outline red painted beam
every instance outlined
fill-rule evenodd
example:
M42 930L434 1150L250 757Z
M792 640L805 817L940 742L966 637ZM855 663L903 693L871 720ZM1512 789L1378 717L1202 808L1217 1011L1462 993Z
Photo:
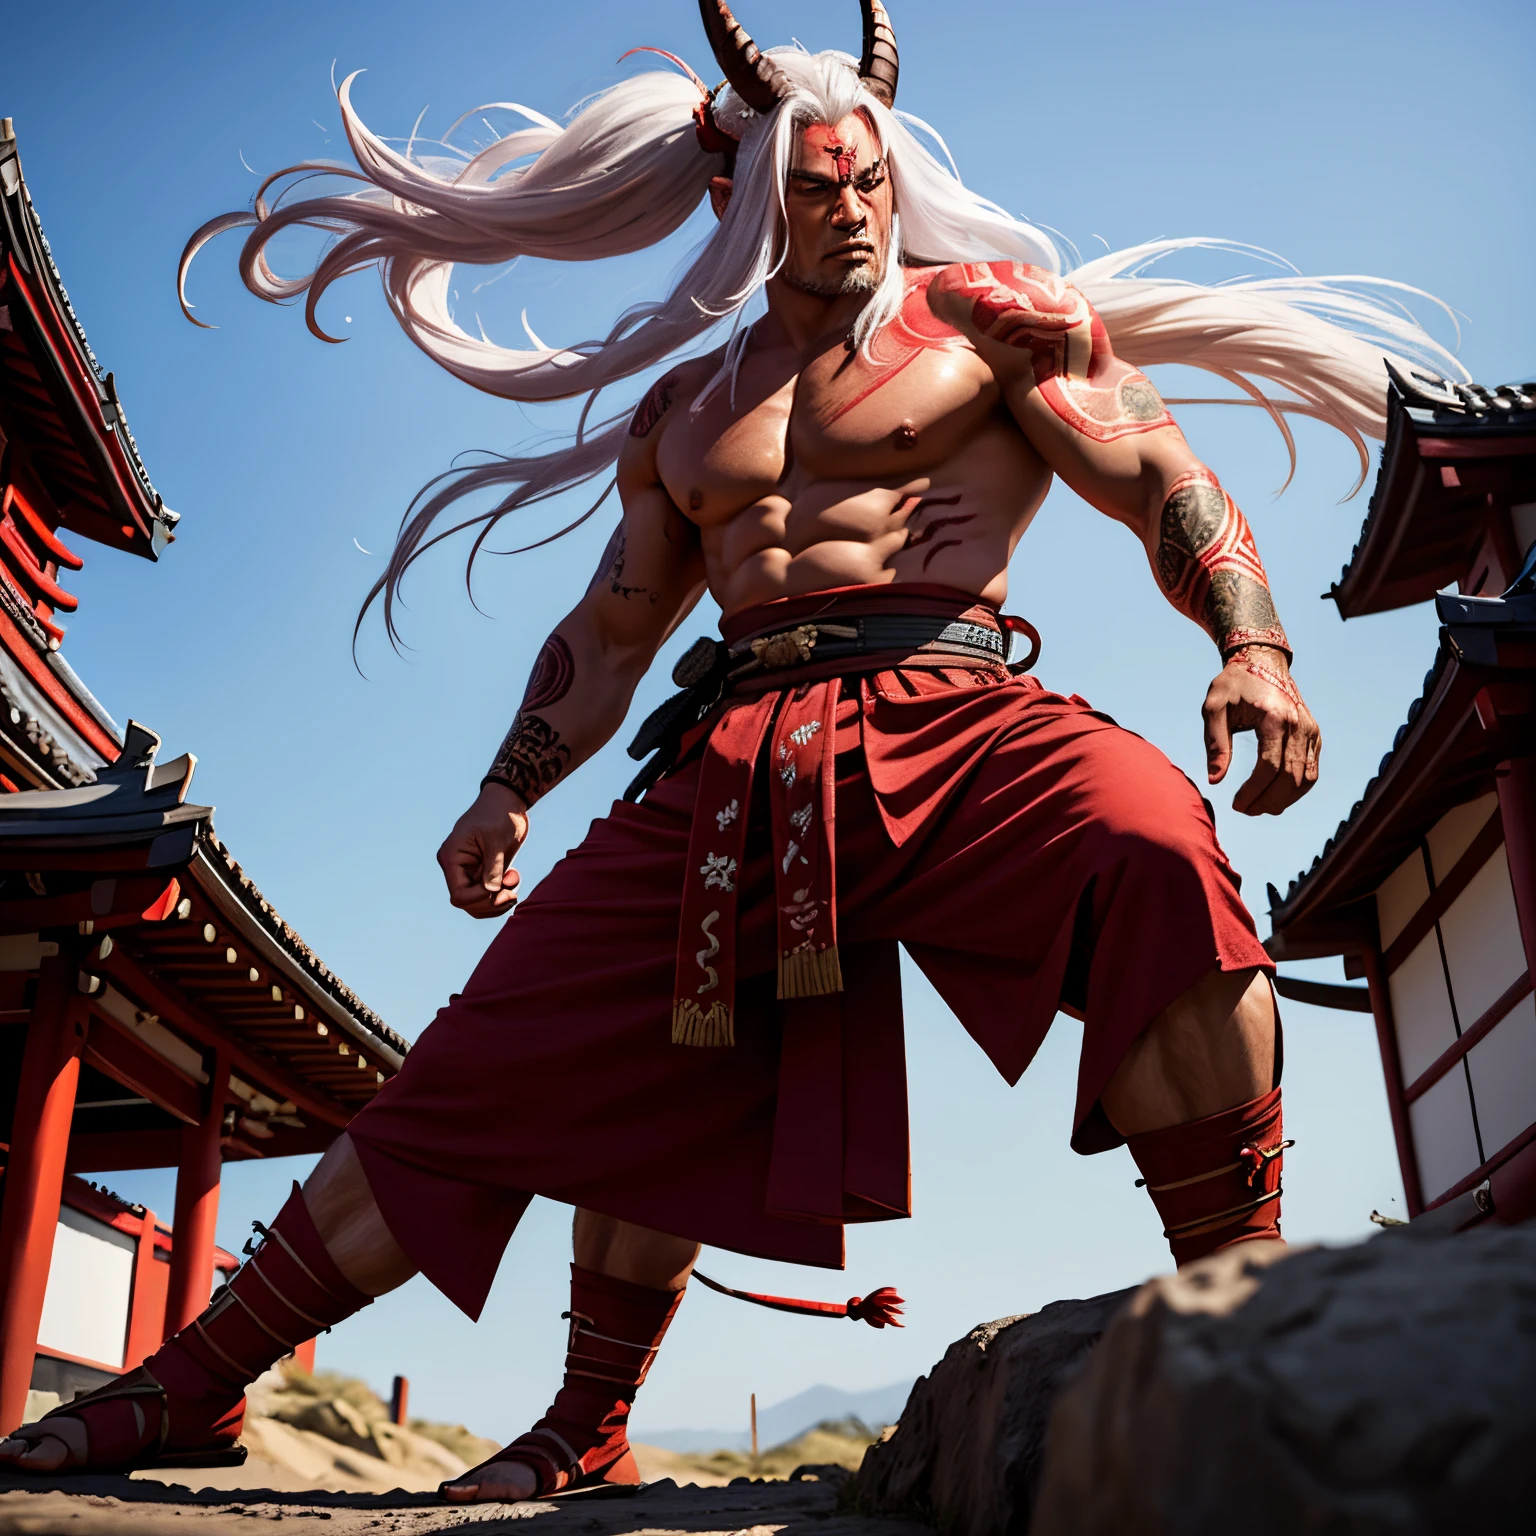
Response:
M42 515L34 508L18 486L9 483L0 499L0 516L13 513L19 514L21 521L18 526L24 526L38 542L44 551L44 557L61 567L78 571L83 568L83 560L61 541Z
M98 1013L92 1016L85 1052L88 1063L134 1093L140 1095L187 1125L196 1125L203 1117L203 1095L197 1085L110 1018Z
M67 1171L72 1174L90 1174L152 1168L171 1168L177 1165L180 1143L180 1127L151 1130L77 1133L71 1138L67 1160Z
M0 1216L0 1433L7 1433L23 1422L60 1206L70 1128L87 1028L86 1000L76 992L77 959L68 952L43 960L37 998L24 1053Z
M192 1322L208 1304L212 1286L216 1224L220 1194L222 1132L230 1063L226 1050L214 1051L208 1091L204 1096L200 1123L184 1126L181 1130L169 1285L164 1318L166 1338Z
M106 961L92 961L93 968L117 982L121 989L170 1024L203 1045L228 1050L228 1068L281 1098L292 1101L302 1113L343 1130L356 1111L318 1090L304 1085L279 1063L244 1049L218 1022L171 983L165 982L127 954L120 944Z

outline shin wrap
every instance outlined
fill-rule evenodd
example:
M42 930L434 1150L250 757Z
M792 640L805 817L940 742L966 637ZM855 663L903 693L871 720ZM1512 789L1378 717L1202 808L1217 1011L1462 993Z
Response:
M296 1183L289 1199L264 1236L261 1246L201 1315L125 1377L54 1411L81 1419L88 1430L88 1470L113 1470L148 1465L177 1452L214 1452L234 1445L243 1424L246 1385L295 1347L368 1304L372 1299L351 1285L332 1262Z
M1278 1087L1263 1096L1209 1117L1130 1137L1127 1143L1163 1223L1175 1261L1181 1265L1238 1242L1258 1238L1278 1238L1283 1150L1293 1143L1283 1140L1281 1091Z
M627 1422L635 1395L643 1383L683 1295L683 1291L656 1290L572 1265L570 1328L564 1383L547 1412L532 1429L492 1460L516 1460L530 1467L539 1479L539 1493L545 1495L586 1482L637 1483L640 1476L627 1442Z

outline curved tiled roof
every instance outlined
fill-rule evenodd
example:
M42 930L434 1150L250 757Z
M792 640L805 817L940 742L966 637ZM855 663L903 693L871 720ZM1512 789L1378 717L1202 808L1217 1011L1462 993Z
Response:
M1348 561L1327 592L1346 618L1424 600L1458 572L1468 546L1480 537L1485 517L1483 496L1451 482L1415 480L1423 439L1437 461L1462 449L1479 459L1503 443L1513 455L1523 455L1522 445L1536 430L1536 382L1487 386L1446 381L1416 371L1405 375L1388 363L1387 431L1368 511Z

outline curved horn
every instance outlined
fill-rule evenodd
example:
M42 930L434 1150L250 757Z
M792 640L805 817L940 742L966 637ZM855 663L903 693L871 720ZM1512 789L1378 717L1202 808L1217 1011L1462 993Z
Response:
M899 57L893 28L884 5L878 0L861 0L863 19L863 50L858 72L867 89L888 108L894 106L899 72Z
M728 83L753 111L765 115L772 110L788 87L783 75L760 50L736 20L725 0L700 0L701 19L716 59Z

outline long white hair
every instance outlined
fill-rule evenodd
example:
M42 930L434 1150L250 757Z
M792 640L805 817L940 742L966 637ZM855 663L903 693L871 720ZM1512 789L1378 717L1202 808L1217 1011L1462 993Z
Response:
M677 231L697 208L726 159L702 148L694 125L703 87L693 75L647 70L582 103L564 126L526 107L502 102L529 123L463 161L392 147L365 126L351 102L352 75L338 89L340 113L356 167L306 162L266 178L250 211L219 216L194 233L182 256L177 282L184 309L186 269L201 246L226 229L253 226L240 255L240 275L254 295L278 303L304 296L307 324L324 340L315 309L324 291L341 276L377 265L391 309L407 335L442 367L480 390L522 403L586 397L573 438L545 452L501 456L448 470L425 486L408 508L384 572L369 593L358 622L381 595L391 640L400 579L431 545L475 527L465 578L491 530L508 514L606 476L619 456L629 411L593 420L597 395L732 326L723 366L705 393L729 382L748 337L740 313L785 260L784 190L797 126L865 113L881 142L892 182L895 220L884 278L857 322L861 345L895 314L902 298L902 265L1013 258L1069 275L1102 316L1117 354L1138 367L1179 362L1219 375L1272 415L1295 462L1287 415L1310 415L1344 432L1358 451L1362 484L1370 463L1365 440L1385 433L1385 362L1464 380L1466 370L1419 326L1402 302L1403 285L1365 277L1306 278L1289 270L1212 287L1148 273L1157 260L1192 247L1262 255L1223 239L1197 237L1153 241L1073 266L1049 235L967 188L913 130L943 143L921 120L890 110L862 85L849 55L774 48L771 57L791 87L772 111L760 117L727 88L714 98L715 117L741 137L728 209L664 298L626 310L603 337L571 345L510 347L464 330L451 310L451 275L456 263L500 265L520 256L582 262L643 250ZM293 224L319 228L334 237L311 273L280 277L265 259L269 241ZM339 173L362 184L355 192L290 199L268 196L280 180ZM464 496L494 491L490 507L445 517ZM608 492L589 508L550 539L586 520Z

